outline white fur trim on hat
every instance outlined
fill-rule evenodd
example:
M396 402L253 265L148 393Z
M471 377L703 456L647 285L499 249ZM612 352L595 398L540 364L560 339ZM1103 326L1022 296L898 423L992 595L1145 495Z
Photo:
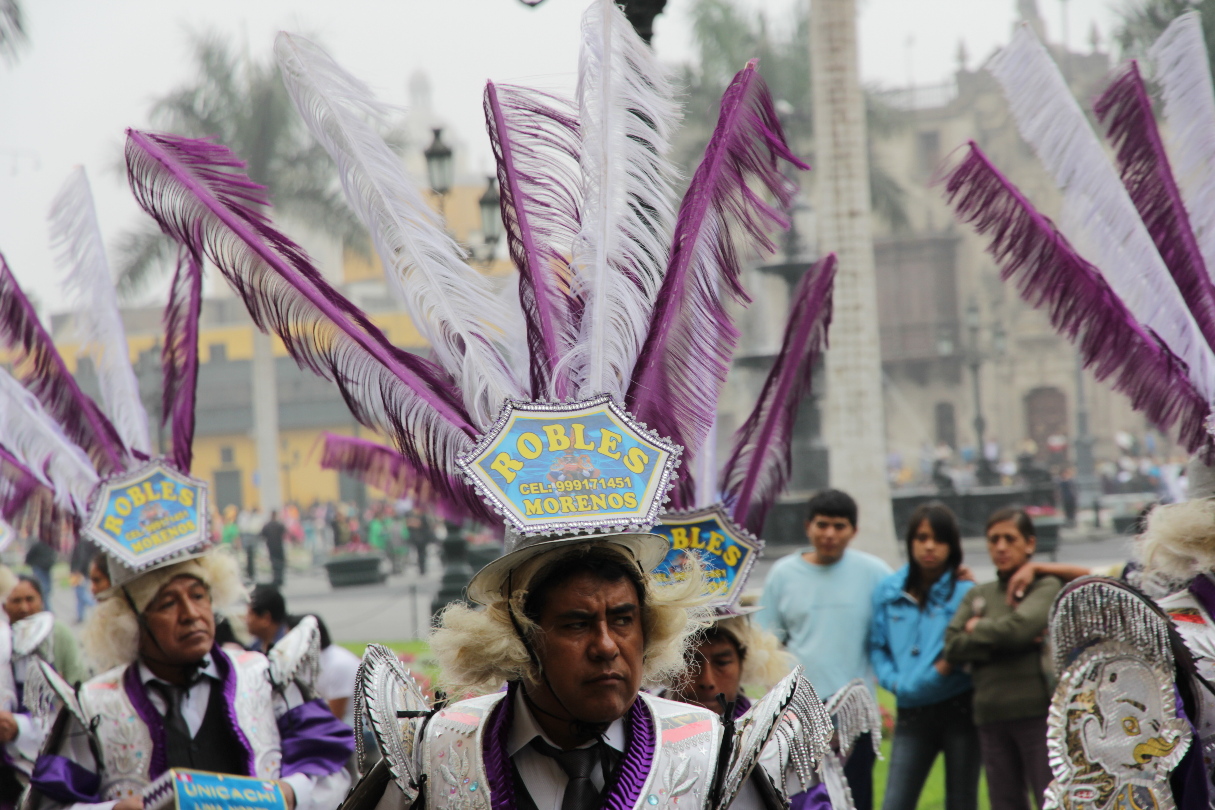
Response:
M124 588L139 611L144 611L159 591L172 580L184 576L196 578L208 586L211 593L213 609L218 612L242 602L246 596L235 557L225 548L218 548L201 556L148 571L127 584ZM119 591L111 598L102 600L92 612L84 629L82 643L86 654L99 672L129 664L138 658L139 623L125 596Z

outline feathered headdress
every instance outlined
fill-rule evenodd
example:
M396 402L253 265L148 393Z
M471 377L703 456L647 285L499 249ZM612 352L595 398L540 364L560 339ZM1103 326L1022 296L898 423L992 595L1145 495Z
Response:
M1214 448L1208 426L1215 397L1215 297L1209 258L1214 255L1215 179L1209 168L1215 159L1215 101L1198 16L1192 11L1174 22L1149 54L1163 88L1170 135L1165 138L1157 127L1139 65L1133 61L1120 68L1093 108L1115 157L1110 158L1050 56L1026 25L988 65L1007 96L1016 124L1064 194L1060 225L1043 216L971 141L942 172L942 186L957 215L983 235L1004 279L1014 282L1026 302L1046 310L1055 329L1076 344L1086 366L1101 380L1107 379L1161 430L1176 426L1182 445L1209 458ZM1170 151L1186 170L1175 175L1169 160Z
M695 453L706 438L736 336L725 300L746 300L737 276L747 247L768 248L767 229L786 223L760 192L787 204L794 188L779 170L782 161L806 168L788 151L771 99L753 62L744 67L726 92L716 133L682 203L677 205L667 151L679 113L667 74L610 0L595 0L585 15L577 99L568 100L523 88L488 84L485 96L486 119L497 160L508 248L519 272L517 302L497 296L464 256L377 131L386 108L317 46L298 37L282 34L275 47L286 86L307 126L335 160L346 196L371 233L394 289L434 348L435 363L396 348L362 313L327 283L302 250L273 226L265 192L243 176L238 158L214 142L128 131L128 177L137 200L190 255L209 259L242 297L259 327L277 333L296 362L336 383L356 417L396 446L330 438L325 461L403 493L425 488L445 509L491 522L501 512L518 536L610 530L637 532L657 519L680 450ZM527 357L513 350L521 333L527 334Z
M198 315L201 302L201 267L195 255L183 253L166 311L164 421L172 420L172 448L166 460L151 457L148 419L140 397L84 169L76 169L56 197L51 210L51 232L75 307L81 352L92 356L102 395L102 407L80 389L5 262L0 257L0 343L14 355L13 375L0 371L0 514L46 537L64 538L64 552L79 530L111 556L111 580L120 586L146 571L203 551L208 544L205 485L189 478L197 364Z

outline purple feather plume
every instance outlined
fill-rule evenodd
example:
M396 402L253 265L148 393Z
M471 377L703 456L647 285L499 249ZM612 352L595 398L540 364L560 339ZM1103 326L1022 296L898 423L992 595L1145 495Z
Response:
M158 221L164 231L212 262L242 297L256 325L278 335L297 363L336 384L352 413L360 422L391 437L414 466L454 470L456 454L469 448L476 431L451 380L432 363L396 348L367 317L325 281L303 250L271 225L265 190L242 174L243 163L224 146L211 142L128 130L126 153L129 183L138 203Z
M1040 214L972 141L964 157L943 175L944 191L957 216L991 241L987 251L994 257L1003 279L1015 283L1023 299L1036 308L1046 309L1055 330L1077 345L1086 367L1100 380L1110 379L1114 388L1128 395L1134 408L1142 412L1162 430L1179 423L1180 441L1191 454L1201 448L1210 453L1211 439L1204 426L1211 409L1189 379L1187 366L1167 348L1156 334L1140 325L1095 267L1078 254L1047 217Z
M80 389L2 256L0 256L0 346L15 353L12 359L14 375L42 404L71 440L86 452L100 475L104 476L127 469L129 457L128 451L114 427L94 401Z
M62 553L70 554L75 541L79 517L55 504L54 490L44 482L4 447L0 445L0 516L24 537L38 537Z
M25 506L31 495L40 487L46 487L22 462L0 445L0 516L7 522L12 522Z
M525 319L530 356L530 383L534 399L563 399L572 394L568 371L560 363L577 336L576 316L581 310L572 293L569 252L580 227L579 131L576 106L570 101L532 90L487 82L484 98L484 111L491 144L495 154L500 190L500 204L510 256L520 273L519 296Z
M833 294L837 263L835 254L830 254L805 273L793 293L793 305L786 327L781 349L766 379L754 409L734 438L734 446L722 472L720 486L726 504L735 522L757 535L761 532L768 511L785 487L791 470L791 443L793 429L800 403L809 390L814 367L827 346L833 306Z
M164 315L165 338L162 352L163 390L161 426L171 423L172 447L169 460L180 471L189 475L192 462L192 447L195 424L195 409L198 367L199 321L202 303L202 260L194 250L182 244L179 249L178 263Z
M452 476L445 486L450 490L463 493L457 502L438 495L432 483L435 476L427 471L417 469L396 449L368 440L325 432L323 436L324 442L320 465L323 469L340 471L395 498L413 498L438 510L443 518L459 521L468 516L488 524L499 522L488 509L485 504L462 479Z
M739 335L724 301L726 293L738 302L750 302L739 280L747 248L770 251L776 248L767 235L773 228L789 226L785 216L759 196L763 190L773 195L783 207L790 203L797 187L781 173L781 158L801 169L810 168L789 151L768 89L753 60L736 75L723 96L718 123L679 209L667 269L643 348L635 365L625 405L641 422L686 448L684 469L691 469L687 459L698 454L713 424L718 400ZM685 474L672 492L672 508L686 508L694 489Z
M1106 135L1115 149L1123 183L1194 318L1209 345L1215 348L1215 291L1162 142L1147 91L1135 61L1131 61L1097 100L1094 107L1098 119L1106 128Z

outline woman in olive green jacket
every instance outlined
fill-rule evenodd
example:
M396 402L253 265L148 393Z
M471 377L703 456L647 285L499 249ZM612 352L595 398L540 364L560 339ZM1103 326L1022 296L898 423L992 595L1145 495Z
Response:
M1028 810L1027 794L1032 789L1039 807L1051 777L1046 746L1046 720L1052 692L1042 667L1042 640L1047 626L1050 607L1062 583L1050 575L1036 580L1017 603L1010 605L1007 595L1009 577L1028 561L1037 542L1032 520L1022 510L1006 509L991 515L986 530L989 552L998 573L998 580L976 586L965 597L946 632L944 656L952 666L970 665L974 689L974 711L992 810Z

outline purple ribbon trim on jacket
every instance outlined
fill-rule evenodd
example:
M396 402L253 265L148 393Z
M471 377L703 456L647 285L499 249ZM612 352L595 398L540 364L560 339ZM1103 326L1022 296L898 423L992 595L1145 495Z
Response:
M1188 588L1191 594L1196 598L1211 617L1215 618L1215 585L1207 575L1201 574L1193 579Z
M806 791L790 796L790 810L832 810L832 805L825 783L819 782Z
M123 675L123 686L139 718L147 727L153 746L149 770L149 779L156 779L167 770L166 754L167 744L163 718L152 703L139 676L139 664L135 662L128 666ZM247 769L243 776L257 776L256 765L252 748L242 730L235 709L236 673L234 664L218 645L214 645L211 654L219 674L227 711L225 717L230 731L244 752Z
M749 710L752 704L750 700L744 695L739 693L736 698L733 717L734 721L738 719Z
M316 699L295 707L278 719L282 754L281 778L299 773L314 776L327 776L342 769L355 750L353 730L334 715L322 700Z
M607 794L601 806L606 810L631 810L636 805L652 764L656 746L654 721L643 699L639 695L626 715L625 724L628 742L610 783L605 785ZM514 780L507 749L514 708L514 699L518 684L512 682L505 697L493 708L484 733L483 761L490 789L491 810L513 810L515 791Z
M38 757L31 776L31 785L42 795L61 805L68 805L76 803L95 803L100 801L99 792L101 783L99 776L65 757L47 754Z

